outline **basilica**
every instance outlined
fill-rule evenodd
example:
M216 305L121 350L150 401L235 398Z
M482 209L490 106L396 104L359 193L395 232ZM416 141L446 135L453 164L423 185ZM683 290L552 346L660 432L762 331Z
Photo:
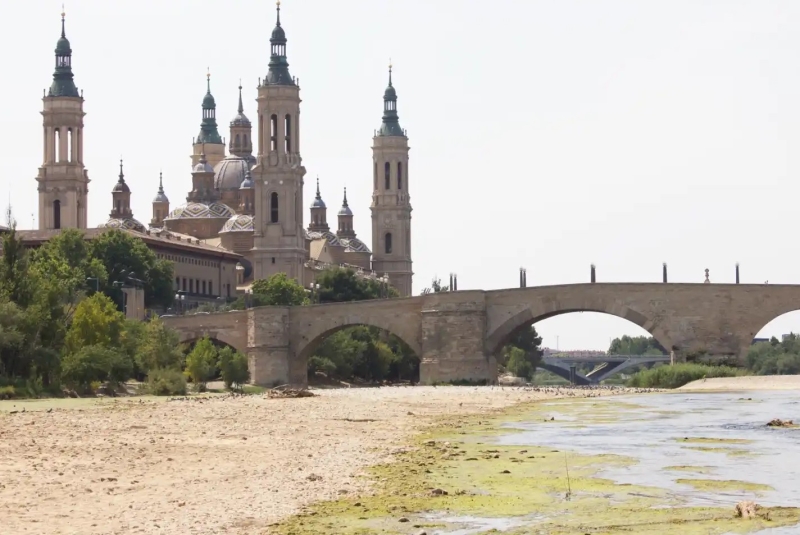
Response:
M336 264L354 268L360 276L381 278L405 297L412 293L411 214L408 165L409 151L407 134L398 122L397 95L390 65L388 86L385 91L382 122L373 139L371 224L372 232L371 248L359 239L345 189L335 227L332 231L317 179L315 196L309 207L309 224L304 224L305 205L303 191L306 172L301 156L300 87L289 69L286 32L281 21L281 8L278 0L276 25L271 34L271 55L266 76L259 78L255 122L246 116L239 86L238 113L230 120L227 146L219 131L209 75L202 107L200 130L192 143L191 169L187 171L188 192L183 203L171 204L161 180L152 204L152 217L147 226L134 217L130 205L131 191L125 180L122 160L118 181L112 189L110 218L98 229L87 228L88 173L83 160L84 101L74 82L71 45L67 39L62 15L62 32L55 51L56 63L52 84L43 99L45 158L37 176L39 196L39 229L28 238L42 240L64 228L87 229L92 234L114 227L140 236L163 257L175 262L175 290L209 298L231 297L233 288L244 292L252 282L282 272L308 287L322 269ZM175 247L212 270L200 277L194 275L198 262L176 261ZM213 269L222 270L228 270L226 281L212 281ZM195 271L186 275L189 264Z

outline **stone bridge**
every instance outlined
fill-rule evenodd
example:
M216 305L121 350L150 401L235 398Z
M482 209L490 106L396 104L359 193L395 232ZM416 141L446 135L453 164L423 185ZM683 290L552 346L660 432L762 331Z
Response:
M632 367L648 364L670 361L670 356L666 355L606 355L608 356L566 357L544 357L538 367L544 369L576 384L583 385L598 384L607 379ZM587 363L595 365L594 369L584 375L575 370L578 365Z
M207 335L246 353L249 358L252 382L264 385L280 383L306 384L307 360L325 337L340 329L355 325L369 325L384 329L404 340L420 357L420 381L426 384L459 380L496 381L495 355L517 331L533 323L562 314L585 311L605 313L626 319L648 331L664 347L675 352L677 361L701 355L743 358L755 334L776 317L800 308L800 285L671 284L659 283L587 283L489 291L461 291L398 299L292 307L264 307L237 312L165 318L165 323L181 332L181 341L189 341Z

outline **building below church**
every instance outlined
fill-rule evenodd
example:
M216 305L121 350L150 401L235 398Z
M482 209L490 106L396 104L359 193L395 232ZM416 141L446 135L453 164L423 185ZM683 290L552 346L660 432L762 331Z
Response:
M215 98L207 75L200 130L192 145L190 186L184 202L172 207L160 176L158 190L152 202L152 217L147 226L134 217L130 202L132 192L125 179L122 160L118 180L111 192L111 210L107 221L95 229L88 229L87 214L89 176L83 160L84 99L74 83L71 46L66 36L63 13L61 35L55 50L56 65L51 86L43 99L44 161L37 176L39 196L39 231L20 231L21 237L32 245L42 242L64 228L86 229L88 239L108 229L119 229L142 238L158 256L174 262L176 291L195 301L234 297L237 291L245 291L253 281L282 272L308 287L324 267L341 265L353 267L360 276L380 278L408 297L412 293L411 214L408 165L409 151L407 133L398 125L397 98L390 65L388 86L385 91L382 122L373 139L371 226L372 250L357 237L355 217L344 190L335 229L330 228L318 178L315 197L310 205L309 226L304 225L303 185L306 173L300 153L300 86L289 70L286 33L281 22L281 8L278 2L276 25L270 37L271 53L267 75L258 81L256 133L244 110L240 84L237 115L230 121L227 147L218 129Z

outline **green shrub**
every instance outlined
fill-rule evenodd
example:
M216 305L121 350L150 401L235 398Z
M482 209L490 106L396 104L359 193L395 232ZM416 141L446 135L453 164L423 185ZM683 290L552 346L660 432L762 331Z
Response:
M628 381L628 386L638 388L678 388L693 381L705 378L732 377L746 375L746 371L726 366L714 366L692 363L681 363L673 366L664 365L636 373Z
M508 352L507 370L517 377L529 379L533 376L535 369L528 360L525 353L522 349L512 346Z
M248 382L249 376L248 361L246 355L235 351L229 347L225 347L219 351L219 365L220 373L226 388L230 390L236 385L237 389L241 390L244 384Z
M82 348L76 352L68 355L62 360L61 366L63 379L67 385L85 392L93 391L92 384L108 381L117 384L128 380L133 372L133 363L129 357L114 350L98 345L90 345Z
M0 387L0 400L5 400L12 399L16 397L16 391L14 386L11 385Z
M151 371L147 378L146 389L147 393L158 396L181 395L186 395L187 391L187 386L186 379L183 373L175 369L168 368L166 369L155 369Z

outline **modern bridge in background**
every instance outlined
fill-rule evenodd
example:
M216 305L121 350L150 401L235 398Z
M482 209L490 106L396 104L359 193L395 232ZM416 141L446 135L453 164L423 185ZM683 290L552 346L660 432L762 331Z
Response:
M538 367L561 377L575 384L582 385L588 385L597 384L619 373L631 368L643 365L666 362L670 362L670 355L601 355L599 356L552 356L544 357ZM578 366L585 363L595 364L593 370L584 375L577 371Z

